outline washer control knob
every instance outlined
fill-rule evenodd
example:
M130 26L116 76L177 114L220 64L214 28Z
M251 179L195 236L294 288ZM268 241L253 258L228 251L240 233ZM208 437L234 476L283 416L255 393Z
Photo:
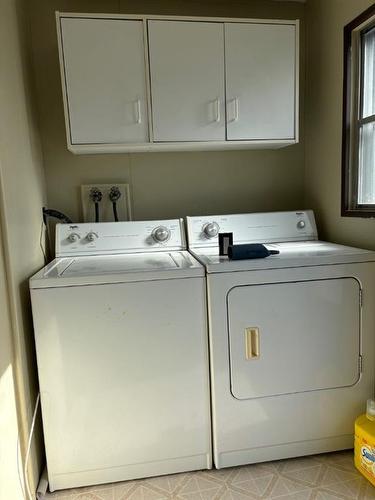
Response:
M90 242L92 242L99 237L98 236L95 232L90 231L92 232L90 232L86 235L86 239Z
M80 235L77 233L71 233L67 238L69 242L73 243L77 242L80 238Z
M209 238L213 238L218 235L219 231L219 225L215 222L210 222L212 223L208 223L203 227L203 231L205 235Z
M168 241L171 235L170 231L167 227L163 226L159 226L153 230L152 235L153 238L156 242L161 243Z
M305 228L306 224L304 220L299 220L297 224L297 228L300 229L301 229Z

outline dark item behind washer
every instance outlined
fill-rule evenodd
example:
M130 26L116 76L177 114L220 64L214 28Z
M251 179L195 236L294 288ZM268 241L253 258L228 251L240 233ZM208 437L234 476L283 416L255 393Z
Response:
M219 254L220 256L224 256L228 255L228 250L229 246L233 245L233 233L219 233L218 237L219 243Z

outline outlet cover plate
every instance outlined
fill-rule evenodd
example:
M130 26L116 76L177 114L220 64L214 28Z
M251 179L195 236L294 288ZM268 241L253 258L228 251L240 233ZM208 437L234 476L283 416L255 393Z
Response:
M127 184L111 183L113 184L99 184L81 185L81 195L83 218L83 222L95 222L95 207L90 197L91 188L98 188L103 194L102 199L99 205L99 210L100 222L114 222L113 208L112 203L109 198L109 194L111 187L115 186L119 188L121 195L117 203L117 209L119 221L127 221L132 220L129 185Z

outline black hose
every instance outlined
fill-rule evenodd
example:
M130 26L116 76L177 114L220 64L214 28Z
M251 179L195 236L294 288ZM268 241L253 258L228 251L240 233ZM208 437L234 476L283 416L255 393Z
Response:
M115 222L118 222L119 219L118 218L117 203L115 202L112 203L113 209L113 213Z
M112 203L114 219L116 223L117 222L119 221L117 207L117 202L120 198L121 196L121 192L118 186L112 186L109 193L109 198Z
M43 247L42 239L43 237L43 231L41 231L40 240L40 246L42 250L46 263L50 261L52 253L51 248L52 248L50 231L48 221L49 218L54 218L65 224L71 224L72 220L66 215L59 211L54 209L49 209L43 206L42 211L42 217L46 232L46 254Z
M90 191L90 198L94 204L95 206L95 223L99 222L100 217L99 210L99 204L101 201L103 196L101 191L97 187L93 187Z
M63 222L68 224L72 223L72 220L67 216L61 212L57 210L53 209L48 209L45 207L43 207L42 212L43 217L43 221L46 225L47 219L47 217L52 217L57 219Z

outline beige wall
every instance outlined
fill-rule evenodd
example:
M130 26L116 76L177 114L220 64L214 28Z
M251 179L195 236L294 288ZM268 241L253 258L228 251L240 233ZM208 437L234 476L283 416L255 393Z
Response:
M310 206L316 210L324 236L337 241L375 248L375 221L340 217L341 122L342 102L342 27L373 2L369 0L308 0L307 7L297 3L281 3L268 0L140 0L32 0L24 3L30 5L33 62L48 192L49 205L66 212L74 218L80 219L79 188L80 183L128 181L132 186L135 218L177 217L187 214L283 209ZM308 18L308 97L306 115L302 104L301 116L306 122L307 139L305 148L303 126L301 144L276 151L256 151L185 153L158 153L122 155L74 156L66 150L54 14L55 10L91 12L116 12L286 18L300 18L302 22L302 55L304 55L304 22L305 8ZM0 0L0 213L4 247L4 262L0 254L0 405L8 400L9 431L7 445L11 447L17 431L13 393L16 389L22 447L24 451L37 387L27 278L44 263L39 245L40 210L45 201L45 189L41 147L35 117L33 90L28 53L29 39L22 0ZM20 491L15 483L14 450L8 456L9 474L7 498L16 498ZM35 480L39 472L40 450L33 449ZM4 455L0 455L0 486L4 488ZM304 67L302 63L302 92L304 96ZM0 440L5 431L0 427ZM305 204L303 196L304 186L306 193ZM12 361L12 333L14 356Z
M343 27L372 4L373 0L307 0L307 61L306 124L306 204L315 210L323 237L337 242L375 249L375 221L371 219L341 217L341 158L343 59Z
M0 499L12 499L17 500L22 499L22 491L23 483L19 476L19 472L17 458L18 446L17 448L18 431L19 427L18 423L16 401L16 387L13 361L14 357L13 352L13 341L9 307L7 281L3 251L3 241L0 223L0 341L0 444Z
M202 152L129 154L90 156L75 156L67 151L66 144L58 59L54 11L151 13L166 14L302 19L302 54L304 54L304 4L288 2L283 3L266 0L205 0L137 0L32 0L32 41L47 184L49 205L65 212L77 221L81 218L79 187L81 183L110 182L127 182L131 183L134 218L141 219L184 216L188 214L237 212L291 209L301 208L303 204L304 146L302 129L301 144L275 151ZM304 88L302 65L302 96Z
M7 283L1 280L1 285L9 296L10 318L13 337L14 355L12 370L16 376L17 404L19 416L21 449L24 453L37 391L36 367L28 285L28 278L43 265L44 261L39 241L41 225L41 208L45 201L45 183L40 142L35 119L35 112L29 53L28 31L23 0L0 0L0 173L0 213L4 247L4 255L7 277ZM39 463L42 456L40 450L41 438L37 438L38 448L33 447L32 464L33 478L36 479L39 473ZM0 352L7 330L5 316L0 315ZM11 499L19 500L15 497L3 497Z

